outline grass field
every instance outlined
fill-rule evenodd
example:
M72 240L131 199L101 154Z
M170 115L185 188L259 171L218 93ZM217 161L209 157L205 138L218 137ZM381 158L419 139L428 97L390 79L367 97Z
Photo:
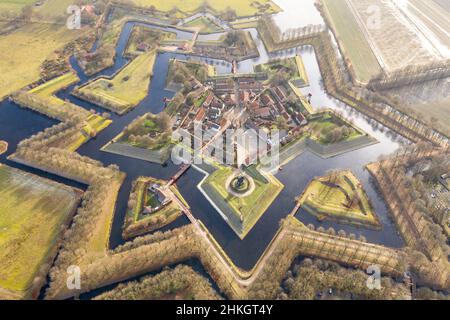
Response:
M38 80L40 76L40 67L45 59L51 57L56 49L60 48L69 42L80 36L80 31L70 31L64 26L45 24L31 23L5 36L0 36L0 100L14 92L31 83Z
M28 289L42 264L46 262L56 243L58 234L63 224L69 217L78 204L80 196L75 190L39 177L0 164L0 246L3 250L0 250L0 287L8 290L22 292Z
M315 141L325 145L338 142L345 141L349 141L362 136L363 133L354 127L347 123L342 120L332 113L325 113L320 117L310 121L308 125L308 132L311 139ZM334 130L338 130L341 133L338 135L334 135Z
M344 48L345 54L350 60L353 66L356 76L358 80L365 83L369 81L371 77L377 74L382 70L369 44L366 40L346 2L343 0L322 0L325 10L333 25L333 27L337 33L338 40Z
M5 13L5 12L12 15L18 15L25 6L33 4L38 0L1 0L0 3L0 13Z
M226 11L229 8L233 8L238 16L250 16L263 13L258 8L258 4L263 5L268 5L269 9L265 13L275 13L281 10L276 4L269 0L226 0L228 1L220 0L206 0L206 2L213 10L221 13ZM133 3L142 7L147 7L154 6L157 10L164 11L169 11L175 8L187 15L196 11L204 4L205 0L167 0L163 1L157 0L132 0Z
M424 119L425 119L436 125L437 123L445 134L450 134L450 97L447 98L439 101L433 102L414 104L408 105L408 107L418 114Z
M35 12L39 13L42 16L47 20L48 19L60 22L65 23L68 14L66 13L67 9L70 5L77 4L72 0L45 0L41 6L35 8Z
M53 79L28 91L29 93L38 95L46 98L51 99L51 101L55 103L59 103L60 99L53 95L62 89L74 84L78 82L79 80L78 76L75 73L69 72L61 76Z
M302 205L307 211L316 216L319 220L332 219L346 223L361 225L376 226L380 226L378 219L372 209L362 186L355 176L349 171L341 171L339 173L320 178L314 179L307 188L301 200Z
M147 96L153 70L153 66L156 58L156 53L152 51L137 57L111 79L101 78L97 79L82 87L76 90L76 94L80 94L83 98L115 112L121 114L136 106L140 102Z
M268 175L264 177L269 181L265 183L258 179L254 179L255 185L255 189L250 195L243 197L238 197L233 195L228 192L226 184L227 180L234 173L234 168L222 166L209 176L205 181L202 187L211 199L230 219L227 221L236 233L243 239L253 227L277 197L284 187L275 177ZM235 222L240 220L240 225Z

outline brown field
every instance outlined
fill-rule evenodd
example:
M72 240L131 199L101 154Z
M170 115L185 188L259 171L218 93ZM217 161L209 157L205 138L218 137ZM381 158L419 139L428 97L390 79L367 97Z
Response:
M417 33L413 28L411 22L407 19L389 2L382 2L378 0L341 0L347 2L356 16L358 23L364 34L382 67L388 71L405 67L412 64L424 64L429 62L436 58L435 54L424 47ZM371 6L375 6L380 9L380 17L381 19L380 28L369 28L367 24L371 17L372 13L368 10Z
M358 24L349 8L344 0L321 0L324 5L326 14L328 15L336 32L336 36L346 55L350 60L353 66L357 79L362 82L367 83L370 79L381 71L381 69L376 57L365 38L363 33L359 29Z

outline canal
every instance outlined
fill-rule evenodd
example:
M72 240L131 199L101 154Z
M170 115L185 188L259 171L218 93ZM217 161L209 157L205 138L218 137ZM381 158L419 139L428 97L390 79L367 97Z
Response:
M240 62L238 68L239 72L253 71L253 65L266 62L272 57L287 57L299 54L303 58L311 85L302 89L305 94L312 93L312 105L317 108L325 107L339 110L342 114L379 141L377 144L328 159L323 159L309 152L304 153L286 165L276 176L286 187L244 240L240 240L207 200L202 195L196 187L204 177L199 171L191 170L176 183L181 192L190 205L194 216L203 222L236 265L244 269L249 269L253 267L278 229L280 220L286 217L295 205L294 200L314 177L324 175L330 169L351 169L362 183L383 225L382 230L376 231L344 225L334 222L319 222L313 217L302 211L297 214L297 218L307 224L311 223L318 227L332 227L337 231L341 229L359 235L364 235L369 241L393 247L403 247L403 242L397 231L384 202L377 191L369 173L364 168L365 164L377 160L380 156L392 153L402 144L407 142L401 137L349 107L328 96L323 87L323 83L314 50L310 47L305 47L282 51L271 55L267 53L255 29L249 29L258 46L261 57ZM127 176L119 194L109 245L113 248L123 243L121 232L132 182L139 176L151 176L161 179L168 179L177 171L178 167L170 163L166 167L135 159L103 152L99 149L118 134L135 118L148 112L158 113L163 110L165 97L172 97L175 93L165 89L169 62L171 58L200 60L216 66L219 73L229 73L232 66L227 62L219 60L171 53L160 53L155 61L153 76L146 98L132 111L122 116L112 115L113 124L83 146L77 151L81 154L100 161L106 165L117 164ZM0 139L7 140L10 146L7 154L0 156L0 161L18 167L6 160L6 156L13 152L20 141L56 123L34 112L20 108L7 100L0 103ZM116 50L117 55L114 65L97 75L111 75L123 66L127 61L122 55L133 26L138 22L128 22L123 29ZM72 86L58 93L57 95L87 109L94 109L100 113L106 110L71 96ZM90 80L78 66L75 58L71 58L72 67L78 74L81 80L78 86ZM27 168L21 168L74 186L83 187L70 181ZM182 217L164 229L175 228L189 223L186 217ZM177 33L177 37L184 38L186 33Z

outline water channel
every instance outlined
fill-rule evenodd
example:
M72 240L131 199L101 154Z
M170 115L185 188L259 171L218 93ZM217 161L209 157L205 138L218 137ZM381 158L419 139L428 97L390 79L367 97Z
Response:
M240 240L207 200L201 195L196 186L204 178L201 173L192 169L176 183L182 194L191 206L194 216L203 222L237 266L246 269L253 267L273 237L279 227L279 221L288 215L294 206L294 200L314 177L324 175L329 169L351 169L363 185L383 225L381 232L339 224L335 222L319 222L307 213L300 210L296 217L306 224L312 223L316 226L331 227L364 236L371 242L383 244L392 247L402 247L403 242L396 229L383 200L379 195L369 174L364 168L365 164L376 160L380 155L393 153L405 140L393 132L345 105L329 97L324 90L322 81L314 50L310 46L284 51L271 55L279 57L300 54L304 61L310 81L310 86L302 89L306 93L312 93L312 105L317 108L326 107L338 110L358 126L377 139L380 143L326 160L307 152L290 162L276 177L286 186L282 192L244 240ZM170 58L202 60L217 67L218 73L229 73L232 65L221 60L191 56L173 53L160 53L155 62L153 76L147 97L132 111L122 116L112 115L113 123L95 138L82 146L78 151L82 155L98 160L106 165L117 164L127 177L120 191L109 244L113 248L123 243L121 232L132 182L139 176L151 176L162 179L168 179L177 171L177 167L171 163L166 167L139 160L100 151L101 147L118 134L134 119L147 112L158 113L163 110L165 97L172 97L175 93L165 89L169 62ZM10 147L7 153L0 157L0 161L16 167L75 186L84 187L73 182L9 162L6 157L13 152L20 141L56 123L56 122L34 112L20 108L8 100L4 100L0 105L0 139L8 141ZM133 26L137 24L160 28L146 23L128 22L123 29L116 50L117 55L114 66L103 71L100 75L111 75L123 66L127 61L122 55ZM259 58L242 61L238 67L238 72L249 72L253 70L253 65L266 62L270 57L259 38L256 29L249 29L257 44L260 52ZM57 95L87 109L94 109L100 113L106 110L71 96L72 86L58 93ZM78 85L89 81L72 57L71 63L81 80ZM164 229L171 229L190 223L186 217L182 217ZM186 37L185 32L175 31L180 39Z

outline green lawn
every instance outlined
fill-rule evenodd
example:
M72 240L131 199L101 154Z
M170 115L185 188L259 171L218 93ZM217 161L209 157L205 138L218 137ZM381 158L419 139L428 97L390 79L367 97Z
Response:
M307 188L301 200L302 206L309 212L316 216L320 221L329 218L340 221L340 222L380 227L380 224L376 215L370 205L362 186L356 177L349 171L342 171L335 175L314 179Z
M269 183L264 183L258 179L254 179L255 185L255 189L250 195L243 197L238 197L233 195L228 192L226 184L227 180L233 173L234 169L230 167L221 166L205 180L202 187L211 199L221 210L228 218L227 222L238 235L243 239L253 227L277 197L284 187L276 178L270 175L265 176Z
M332 113L326 112L320 117L310 121L308 125L308 132L311 139L324 145L345 141L349 141L361 136L364 134L356 128L347 123ZM339 134L334 134L335 131L339 131Z
M41 266L45 263L56 243L58 234L63 224L69 217L78 204L80 195L71 188L47 180L0 164L0 248L0 287L11 291L24 292L30 287L35 276Z
M194 101L194 105L196 108L200 108L198 107L202 106L206 99L208 95L208 92L206 92L204 93L198 97L199 98Z
M354 68L357 78L362 82L367 83L372 77L380 72L381 68L376 57L373 52L348 6L344 0L322 0L325 10L333 25L333 26L337 33L338 40L343 46L345 51L345 55L349 58Z

